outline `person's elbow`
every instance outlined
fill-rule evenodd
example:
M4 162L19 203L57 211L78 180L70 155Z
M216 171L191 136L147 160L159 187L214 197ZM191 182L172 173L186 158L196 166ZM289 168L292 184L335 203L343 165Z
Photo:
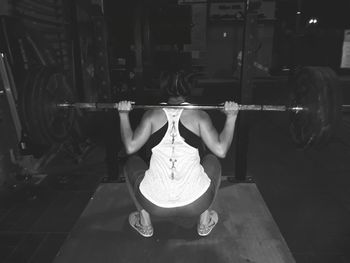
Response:
M131 155L137 152L138 151L138 147L137 147L134 145L130 143L131 144L125 145L125 151L127 155Z
M215 152L215 155L220 158L222 158L222 159L226 157L227 151L228 149L224 147L218 147Z
M125 149L126 154L129 155L131 155L137 152L133 149L128 147Z
M224 159L226 156L226 152L221 152L216 154L217 156L218 157L222 159Z

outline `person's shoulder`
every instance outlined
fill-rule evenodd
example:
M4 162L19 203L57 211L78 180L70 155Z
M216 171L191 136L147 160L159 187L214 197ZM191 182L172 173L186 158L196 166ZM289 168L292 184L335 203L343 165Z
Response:
M205 120L210 120L210 116L209 115L206 111L202 110L197 110L197 113L200 119L200 120L207 121Z
M209 114L205 111L204 110L200 110L194 109L196 110L189 110L188 113L193 119L200 121L206 121L210 120Z
M144 118L151 119L157 118L163 114L161 109L152 109L145 111L144 116Z

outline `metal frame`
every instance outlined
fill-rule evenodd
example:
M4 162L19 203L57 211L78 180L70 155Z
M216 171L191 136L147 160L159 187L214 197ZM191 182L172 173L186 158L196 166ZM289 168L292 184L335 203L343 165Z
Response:
M240 81L240 90L239 99L240 103L248 104L252 102L253 82L253 65L255 60L255 48L257 36L257 31L258 17L257 13L250 9L251 0L245 0L244 9L244 18L242 48L242 59ZM236 134L235 161L235 179L241 181L245 181L247 174L248 150L250 127L250 116L246 113L243 112L237 119L236 128Z
M0 75L3 83L4 91L6 95L9 105L12 118L14 124L18 142L21 140L22 131L22 127L19 116L17 110L16 104L13 91L13 87L11 87L10 79L7 67L6 66L6 57L4 53L0 53Z

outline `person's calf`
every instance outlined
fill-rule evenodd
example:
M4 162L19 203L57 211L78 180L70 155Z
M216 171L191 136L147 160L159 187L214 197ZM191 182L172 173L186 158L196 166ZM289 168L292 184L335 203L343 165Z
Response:
M141 225L146 226L151 226L152 224L151 220L150 215L146 210L142 209L140 212L140 216L141 220L140 220Z
M199 220L199 224L206 225L208 224L209 218L209 210L205 210L200 216Z

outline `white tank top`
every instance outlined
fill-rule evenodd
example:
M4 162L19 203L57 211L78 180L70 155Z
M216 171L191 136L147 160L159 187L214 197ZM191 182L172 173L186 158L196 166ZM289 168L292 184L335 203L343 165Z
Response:
M204 194L209 187L211 181L205 172L200 162L199 150L186 143L179 133L178 124L183 109L164 109L168 122L168 128L165 135L159 144L152 148L152 154L149 168L145 173L144 177L140 184L140 192L150 201L160 207L170 208L184 206L190 204Z

